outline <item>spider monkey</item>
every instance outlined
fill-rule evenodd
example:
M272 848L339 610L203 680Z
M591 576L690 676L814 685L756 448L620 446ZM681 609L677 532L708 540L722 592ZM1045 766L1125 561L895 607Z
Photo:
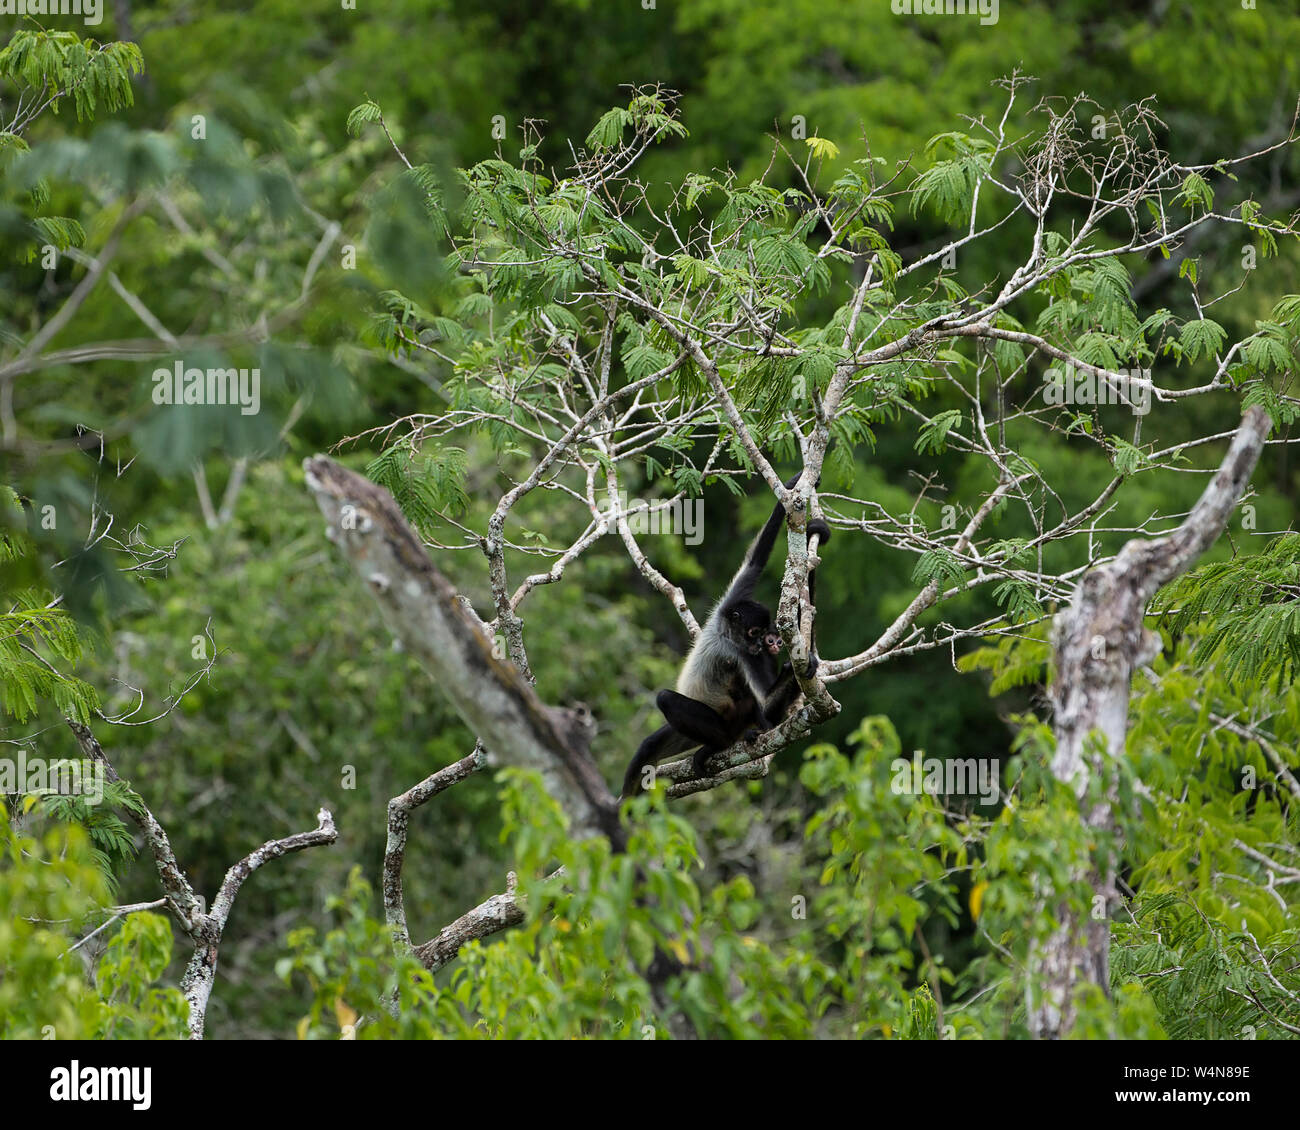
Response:
M789 659L778 671L776 657L782 642L767 607L751 598L787 515L779 499L766 523L751 544L738 571L698 635L679 674L675 690L660 690L655 702L668 722L643 741L626 770L621 796L628 797L641 791L641 775L646 766L696 748L691 768L696 777L704 775L708 759L745 736L769 729L781 721L800 691ZM818 535L821 546L828 543L832 532L824 521L815 518L807 523L807 536ZM819 667L813 628L808 676ZM808 575L809 603L815 603L815 573ZM784 484L792 489L801 475L797 474Z

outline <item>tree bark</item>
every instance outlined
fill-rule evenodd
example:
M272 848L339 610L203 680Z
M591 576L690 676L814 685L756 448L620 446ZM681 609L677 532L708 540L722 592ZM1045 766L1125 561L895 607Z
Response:
M579 712L545 706L515 665L498 654L475 616L462 605L449 581L437 570L389 491L325 457L317 455L305 461L306 480L329 523L327 534L366 583L392 632L423 665L459 715L487 749L508 763L539 771L547 787L569 814L577 833L602 833L618 851L626 843L616 802L588 751L589 735Z
M1124 755L1131 679L1135 671L1160 653L1160 637L1144 627L1145 608L1158 590L1186 571L1219 537L1255 466L1270 428L1269 416L1259 407L1248 410L1217 473L1182 525L1162 538L1129 540L1116 557L1085 575L1069 608L1058 615L1055 626L1056 677L1051 689L1056 745L1051 771L1082 799L1095 781L1101 783L1104 799L1083 813L1085 821L1107 842L1114 831L1114 774L1110 763ZM1058 927L1031 951L1027 1014L1030 1031L1038 1038L1057 1039L1069 1034L1076 1020L1074 993L1081 984L1093 983L1108 991L1109 912L1118 900L1114 860L1086 866L1074 878L1091 885L1097 897L1088 913L1063 904L1058 908Z

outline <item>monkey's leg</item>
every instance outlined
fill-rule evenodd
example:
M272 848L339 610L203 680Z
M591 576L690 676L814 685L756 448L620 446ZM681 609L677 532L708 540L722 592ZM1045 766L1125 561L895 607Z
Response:
M661 727L645 739L641 744L626 770L621 793L624 798L634 796L642 791L642 776L646 767L657 763L667 757L685 752L695 746L696 742L679 733L670 724Z
M657 703L672 728L701 746L694 755L691 769L696 777L705 775L705 767L711 756L733 744L739 733L722 715L707 705L673 691L664 690L657 697Z
M656 699L657 705L673 729L700 744L724 748L734 741L734 731L725 718L710 706L672 690L660 691Z

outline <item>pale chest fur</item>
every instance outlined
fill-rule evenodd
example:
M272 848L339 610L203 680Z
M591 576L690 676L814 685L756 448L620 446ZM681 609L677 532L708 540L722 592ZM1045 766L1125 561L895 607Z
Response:
M711 625L707 624L677 679L676 689L679 693L708 705L725 716L731 717L736 711L736 705L752 698L733 646L709 632Z

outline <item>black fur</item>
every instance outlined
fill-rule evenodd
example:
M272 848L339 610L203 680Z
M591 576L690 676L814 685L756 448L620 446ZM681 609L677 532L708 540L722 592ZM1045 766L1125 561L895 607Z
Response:
M781 721L800 692L790 661L778 668L776 657L781 641L773 626L769 608L751 598L787 517L779 501L751 545L739 569L700 632L682 668L675 690L661 690L655 700L667 723L644 740L626 770L622 792L625 797L641 792L641 774L647 766L694 749L692 768L696 777L704 775L708 759L745 736L767 730ZM808 522L808 535L818 534L822 546L830 542L830 528L819 519ZM810 674L818 665L814 629L810 659ZM809 598L815 604L815 571L809 574ZM785 485L792 489L800 476L795 474Z

